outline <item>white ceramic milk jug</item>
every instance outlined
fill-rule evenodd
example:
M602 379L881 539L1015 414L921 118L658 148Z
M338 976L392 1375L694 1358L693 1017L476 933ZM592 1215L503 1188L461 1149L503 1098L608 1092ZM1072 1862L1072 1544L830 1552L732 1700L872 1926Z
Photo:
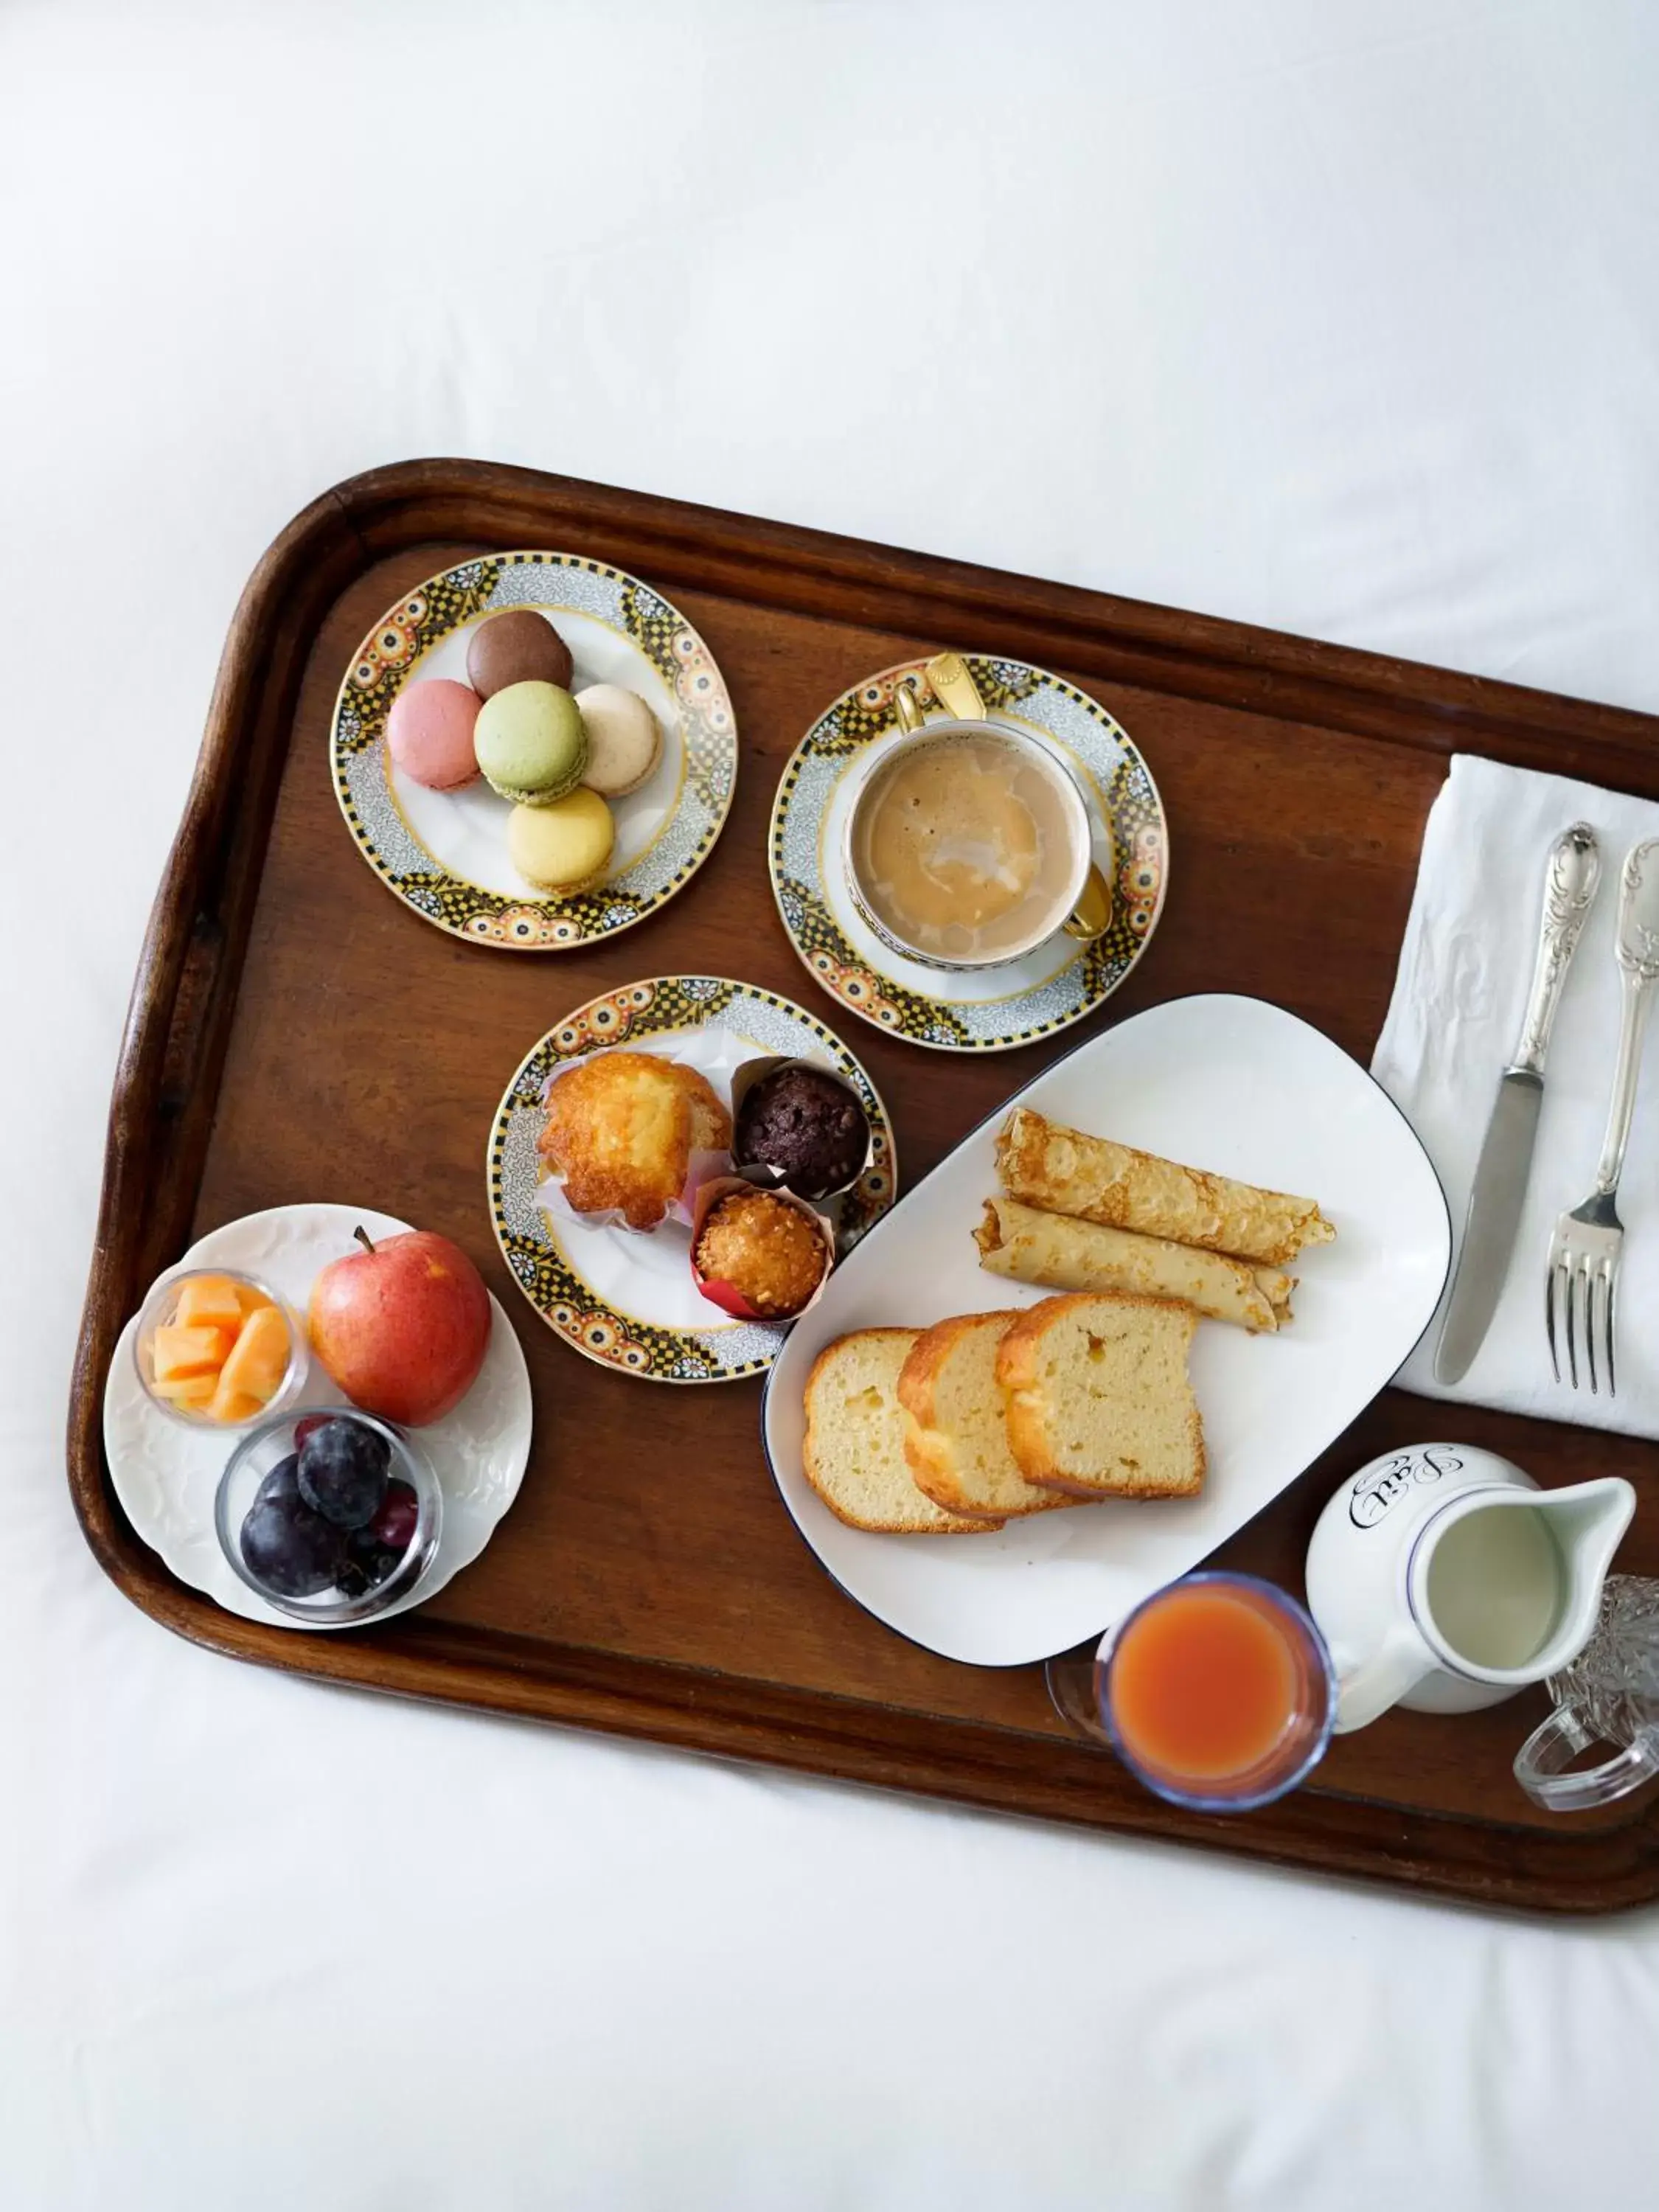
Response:
M1341 1487L1324 1509L1311 1540L1305 1573L1310 1609L1329 1647L1339 1684L1337 1731L1363 1728L1397 1703L1413 1710L1456 1714L1494 1705L1565 1667L1589 1640L1596 1622L1604 1576L1633 1511L1636 1495L1628 1481L1613 1476L1544 1492L1512 1463L1478 1447L1433 1443L1382 1455Z

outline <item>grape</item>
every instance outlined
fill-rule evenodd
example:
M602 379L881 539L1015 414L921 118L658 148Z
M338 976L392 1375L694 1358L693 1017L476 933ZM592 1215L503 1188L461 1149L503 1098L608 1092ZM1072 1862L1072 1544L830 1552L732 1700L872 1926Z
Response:
M327 1413L313 1413L301 1418L295 1423L294 1430L294 1441L296 1451L302 1448L309 1436L325 1425L334 1417Z
M343 1532L306 1505L296 1487L291 1493L282 1489L267 1497L257 1496L243 1522L240 1537L242 1558L252 1577L276 1595L294 1598L311 1596L332 1585L343 1546Z
M344 1560L336 1575L336 1587L346 1596L356 1597L385 1582L403 1563L418 1525L419 1510L417 1497L411 1486L397 1479L387 1483L384 1501L372 1520L347 1535Z
M343 1416L329 1419L306 1437L298 1455L298 1487L306 1504L342 1528L355 1529L371 1521L380 1510L386 1492L390 1448L386 1437L360 1422Z
M388 1483L384 1501L368 1525L369 1531L380 1543L402 1553L413 1540L418 1522L419 1509L416 1491L408 1484L396 1479Z
M401 1565L404 1555L403 1550L382 1543L369 1527L353 1530L346 1539L347 1567L342 1571L361 1573L368 1587L378 1587Z

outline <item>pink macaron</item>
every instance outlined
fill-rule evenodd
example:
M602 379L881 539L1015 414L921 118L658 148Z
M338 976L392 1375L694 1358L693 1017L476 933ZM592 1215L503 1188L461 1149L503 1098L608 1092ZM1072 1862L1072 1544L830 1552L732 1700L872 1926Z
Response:
M387 741L394 764L416 782L437 790L458 789L478 774L473 733L482 702L477 694L467 685L447 679L432 678L410 683L398 692L387 715Z

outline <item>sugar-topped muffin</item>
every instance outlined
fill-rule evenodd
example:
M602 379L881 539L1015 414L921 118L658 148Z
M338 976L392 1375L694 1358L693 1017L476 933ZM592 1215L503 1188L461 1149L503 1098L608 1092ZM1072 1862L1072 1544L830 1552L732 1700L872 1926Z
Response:
M775 1194L752 1188L730 1192L710 1206L694 1249L695 1266L706 1281L728 1283L757 1312L769 1318L784 1319L798 1314L812 1297L829 1267L829 1255L817 1226L799 1207Z

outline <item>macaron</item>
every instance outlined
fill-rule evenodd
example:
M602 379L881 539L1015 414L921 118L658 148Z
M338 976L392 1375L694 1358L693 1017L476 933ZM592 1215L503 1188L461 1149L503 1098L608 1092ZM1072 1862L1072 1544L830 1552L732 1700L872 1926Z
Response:
M621 797L640 787L653 772L662 750L661 730L649 705L638 695L611 684L598 684L574 694L589 743L589 758L581 780L586 787L607 798Z
M521 682L538 681L568 687L573 672L572 654L559 634L542 614L530 609L517 609L490 617L474 630L469 642L466 665L469 681L482 698L487 700L500 691Z
M546 682L527 681L508 686L485 701L478 714L473 733L477 763L492 788L512 803L533 806L549 804L574 789L586 771L588 743L574 700L567 690Z
M583 787L550 805L516 806L508 821L507 846L513 864L527 881L545 891L571 892L588 886L602 874L610 858L614 841L614 827L609 808L597 793Z
M386 720L386 740L394 765L417 783L439 791L457 788L471 781L479 772L474 746L474 730L482 703L477 693L465 685L448 679L431 678L408 683L395 697Z

